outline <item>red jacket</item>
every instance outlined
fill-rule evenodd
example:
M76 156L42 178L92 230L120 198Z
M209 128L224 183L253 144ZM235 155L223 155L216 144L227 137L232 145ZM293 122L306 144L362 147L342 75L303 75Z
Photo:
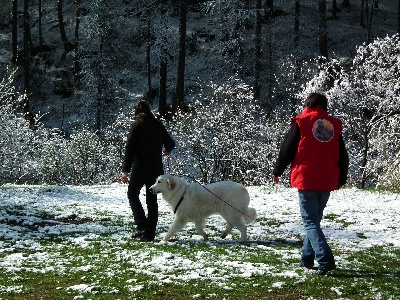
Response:
M293 118L291 129L286 136L281 148L273 173L276 176L280 176L288 164L291 164L290 184L294 187L300 190L327 191L334 191L338 186L346 183L348 167L348 156L344 144L342 134L342 122L339 120L330 116L320 106L312 108L307 108L303 110L302 114Z
M333 191L338 187L339 175L339 138L342 132L342 122L330 116L320 107L314 108L305 108L302 114L292 119L300 127L300 139L295 158L291 164L291 175L290 177L291 185L301 190Z

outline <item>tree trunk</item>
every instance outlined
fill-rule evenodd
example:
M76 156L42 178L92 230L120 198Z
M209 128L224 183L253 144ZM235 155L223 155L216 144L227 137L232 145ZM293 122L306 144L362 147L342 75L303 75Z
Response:
M367 44L369 44L370 43L371 35L372 22L374 9L374 5L376 0L372 0L370 14L368 24L368 31Z
M99 54L99 62L97 68L97 86L96 111L95 124L97 132L101 132L102 126L102 121L104 105L104 101L107 88L106 85L105 80L106 82L105 77L103 65L101 62L104 58L104 46L105 38L102 32L100 37ZM100 28L104 28L101 25L100 23Z
M151 55L150 57L151 49L151 29L150 31L151 20L149 14L147 17L148 18L147 23L147 36L146 55L147 73L148 91L148 95L151 95L152 93L151 71Z
M262 5L261 0L257 0L256 3L256 24L255 29L256 27L255 40L255 63L254 72L255 76L254 93L254 98L258 100L260 100L261 96L261 82L260 84L261 76L261 60L262 52L261 54L262 48L261 50L262 38L261 13Z
M364 8L365 0L361 0L361 8L360 21L360 25L361 27L365 27L364 18Z
M337 18L337 5L336 0L333 0L332 3L332 18L335 19Z
M29 0L24 0L23 17L23 24L24 32L23 43L24 47L23 51L24 61L23 66L24 64L24 86L25 92L29 97L30 89L30 83L29 79L30 67L30 62L29 31L30 30L29 25L29 12L28 14L29 6ZM24 111L25 113L29 111L29 100L27 96L26 102L24 104Z
M400 0L398 2L398 32L400 35Z
M361 189L364 189L365 187L366 182L367 178L367 172L366 167L368 159L369 145L369 134L370 130L368 129L364 129L364 142L363 155L361 167L362 176L361 177Z
M273 5L273 0L266 0L266 4L265 2L266 8L267 10L269 15L272 15L273 7L274 3Z
M297 54L299 48L300 26L300 0L295 0L295 15L294 36L294 52ZM295 83L297 81L300 67L299 66L299 60L296 54L295 61L295 73L293 79ZM292 95L291 102L291 115L294 117L296 113L296 105L297 99L293 96Z
M38 5L38 11L39 15L38 22L39 42L39 45L40 49L42 48L43 44L43 40L42 23L42 19L43 15L42 8L42 0L39 0Z
M327 34L326 13L326 0L319 0L319 42L320 56L323 58L327 59L328 57L328 45Z
M18 43L17 39L18 27L18 15L17 17L18 9L18 1L16 0L12 0L12 12L11 16L12 30L12 51L13 55L12 56L12 63L16 65L18 58Z
M163 44L162 46L161 44L162 50L161 48L160 67L160 80L159 103L159 113L162 117L166 115L167 113L167 51ZM166 26L164 18L166 17L165 15L166 11L165 4L166 0L161 0L160 3L160 11L162 26ZM167 37L161 37L164 39ZM166 41L163 41L163 43L166 43Z
M183 108L184 104L184 86L185 80L184 76L185 72L186 44L186 25L187 19L186 17L187 13L186 0L181 0L180 5L179 28L180 39L179 44L178 72L177 77L176 97L173 106L174 113L178 108Z
M74 48L75 54L74 61L75 89L78 91L80 88L80 67L79 46L79 35L80 15L80 4L81 0L76 0L75 19L75 50Z
M273 37L271 25L269 25L268 30L268 57L268 62L269 66L268 73L268 104L267 102L268 109L272 109L273 105L272 103L273 101L273 83L274 79L273 68Z
M71 51L74 47L71 43L69 43L66 35L63 17L63 0L58 0L57 5L58 16L58 20L61 38L65 52L67 52Z
M30 95L30 39L29 11L29 0L24 0L23 15L23 22L24 33L23 40L24 48L23 52L24 60L23 58L24 74L24 85L25 95L23 105L23 110L25 119L29 120L30 124L33 125L34 123L34 119L33 115L30 111L30 105L29 101Z
M343 8L347 8L350 7L350 0L343 0L342 5Z
M300 28L300 0L295 0L295 15L294 34L294 45L295 51L297 51L299 46Z
M268 20L271 18L272 18L273 12L273 0L266 0L266 1L265 5L266 9L265 19Z

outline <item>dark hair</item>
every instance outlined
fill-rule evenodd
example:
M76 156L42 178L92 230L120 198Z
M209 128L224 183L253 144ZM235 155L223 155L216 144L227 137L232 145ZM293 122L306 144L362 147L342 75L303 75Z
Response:
M305 102L305 106L308 107L312 108L317 106L321 106L326 112L327 110L328 101L325 95L318 93L310 93Z
M162 129L161 122L157 120L151 110L149 103L145 100L141 100L134 104L135 121L138 127L139 132L140 132L144 139L151 141L154 143L162 139Z
M141 100L134 104L135 121L136 120L141 120L150 119L154 119L154 116L147 101L145 100Z

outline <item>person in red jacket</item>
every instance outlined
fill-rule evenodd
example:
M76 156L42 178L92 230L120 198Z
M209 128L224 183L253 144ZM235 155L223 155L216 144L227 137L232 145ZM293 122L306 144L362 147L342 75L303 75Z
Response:
M136 232L133 233L132 237L141 239L143 241L150 241L154 240L158 218L158 210L157 195L150 192L149 187L154 184L158 176L164 173L162 159L162 154L163 146L165 154L170 152L175 148L175 143L168 133L161 121L157 120L153 114L147 101L141 100L134 105L135 113L135 117L128 135L122 169L122 183L129 183L128 190L128 197L130 205L134 218L136 226ZM140 192L144 185L146 190L147 218L139 198ZM130 181L127 176L131 170Z
M279 178L290 164L290 185L298 189L301 218L306 232L302 250L301 262L304 267L311 269L314 267L314 258L318 263L318 274L325 275L328 271L336 269L336 265L333 254L320 227L320 223L323 217L323 212L327 204L331 191L341 188L347 181L349 159L342 135L342 121L327 114L327 96L317 93L310 93L305 102L305 108L301 114L293 118L291 126L283 141L273 170L274 182L279 184Z

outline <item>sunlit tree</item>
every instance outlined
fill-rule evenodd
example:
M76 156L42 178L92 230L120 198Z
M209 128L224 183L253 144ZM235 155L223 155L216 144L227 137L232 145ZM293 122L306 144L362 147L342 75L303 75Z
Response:
M399 169L398 153L400 152L400 85L399 81L400 59L400 43L399 35L376 40L372 43L358 47L356 56L349 65L348 62L331 59L315 78L308 82L302 92L302 97L312 91L325 91L330 101L330 109L332 113L340 117L345 123L345 137L351 153L351 173L352 181L363 188L368 186L385 185L384 178L393 177L392 169ZM332 86L326 82L334 81Z

